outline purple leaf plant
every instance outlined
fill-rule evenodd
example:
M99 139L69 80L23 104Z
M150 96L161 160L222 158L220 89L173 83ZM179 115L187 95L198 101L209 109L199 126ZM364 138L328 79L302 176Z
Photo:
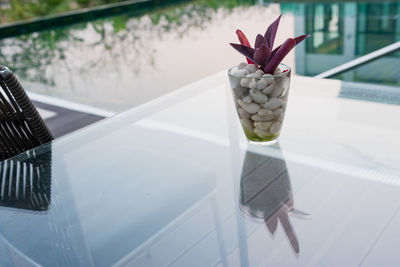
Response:
M295 38L288 38L284 43L273 49L274 42L281 17L281 15L269 26L264 35L258 34L256 37L254 48L251 47L248 40L241 30L236 30L236 33L241 44L230 43L230 45L240 53L245 56L249 64L255 64L259 66L265 73L273 74L275 70L284 58L291 50L294 47L305 39L311 35L302 35Z

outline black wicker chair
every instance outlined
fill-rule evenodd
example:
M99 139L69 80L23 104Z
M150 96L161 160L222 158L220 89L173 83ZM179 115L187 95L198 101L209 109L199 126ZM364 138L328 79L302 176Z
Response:
M51 198L52 152L51 143L47 144L47 145L27 151L15 157L0 162L0 207L6 207L29 210L36 211L45 211L49 209Z
M40 116L37 110L27 95L19 82L12 72L6 67L0 65L0 85L2 90L0 90L0 161L1 161L50 141L54 138Z

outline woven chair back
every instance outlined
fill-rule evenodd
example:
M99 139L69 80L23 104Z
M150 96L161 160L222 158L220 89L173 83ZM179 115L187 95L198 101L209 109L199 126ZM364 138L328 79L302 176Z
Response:
M27 95L25 91L13 73L6 67L0 65L0 84L1 88L0 93L0 160L4 160L45 143L52 141L53 137L37 110Z

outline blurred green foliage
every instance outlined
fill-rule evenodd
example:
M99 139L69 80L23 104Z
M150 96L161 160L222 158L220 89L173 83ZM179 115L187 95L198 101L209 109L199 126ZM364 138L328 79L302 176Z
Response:
M122 2L125 0L12 0L9 4L0 9L0 22L7 22L16 21L38 17L55 14L87 7L100 5L113 3L118 2Z
M55 8L61 4L64 0L44 0L40 1L11 1L10 5L10 9L8 13L9 17L13 20L19 20L36 16L43 16L50 13Z
M72 10L119 2L123 2L127 0L12 0L9 5L2 8L0 8L0 22L7 22L16 21L60 13ZM226 8L230 10L237 6L244 5L251 5L255 3L255 0L196 0L190 1L199 5L203 5L214 10L216 10L221 7ZM179 18L174 13L172 17L170 14L164 14L167 18L168 21L179 21ZM158 21L158 14L154 14L152 18L154 22ZM169 1L156 0L152 0L156 3L168 2Z

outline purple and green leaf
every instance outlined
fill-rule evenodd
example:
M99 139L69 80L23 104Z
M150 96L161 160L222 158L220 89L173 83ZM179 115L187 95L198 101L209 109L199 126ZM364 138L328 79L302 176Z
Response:
M295 38L289 38L281 45L272 50L278 27L280 22L281 14L268 28L264 36L258 34L256 38L254 48L251 47L249 41L241 30L237 29L236 33L241 44L230 43L230 45L240 53L245 56L249 64L256 64L267 73L273 74L278 65L280 64L283 59L291 50L295 46L311 35L302 35Z
M262 44L261 46L255 49L254 57L253 58L255 62L263 68L270 57L271 51L267 45L266 44Z
M274 42L278 28L281 17L281 14L268 28L264 36L268 43L268 45L272 50Z
M275 70L283 59L290 51L296 44L296 41L292 38L288 38L280 47L277 52L273 55L267 65L265 66L264 71L266 73L273 74Z
M256 49L260 47L260 46L264 44L265 45L268 47L269 47L267 40L260 34L259 33L256 37L255 44L254 48Z
M231 43L229 44L240 53L246 57L247 58L252 60L254 56L255 50L253 48L243 45Z
M242 45L249 47L251 47L249 42L247 38L243 32L237 28L236 33L241 44ZM248 63L249 64L253 64L255 63L250 60L251 59L246 58L246 59Z
M296 43L296 45L298 44L307 38L311 36L312 35L307 34L309 35L301 35L295 38L294 39ZM271 52L271 59L279 49L282 46L280 45Z
M241 44L248 47L251 47L249 42L245 35L244 34L241 30L237 29L236 32L236 33Z

